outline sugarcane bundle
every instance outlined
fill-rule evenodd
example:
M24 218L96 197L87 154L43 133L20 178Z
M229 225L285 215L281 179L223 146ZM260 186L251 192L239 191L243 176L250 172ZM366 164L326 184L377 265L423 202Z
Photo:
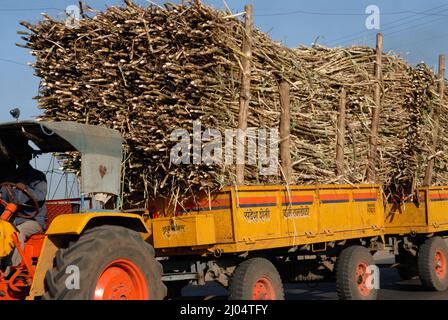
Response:
M121 131L126 141L125 173L123 182L125 202L130 207L145 206L149 199L159 197L175 198L179 201L191 198L203 191L210 192L235 183L233 164L203 164L174 165L170 160L170 151L176 143L169 138L173 130L181 128L192 133L193 121L199 120L203 128L212 128L223 132L238 125L239 99L241 76L241 46L245 27L241 20L196 1L143 8L126 0L126 7L111 7L91 18L82 18L78 28L72 29L46 15L43 20L35 24L21 22L30 32L22 32L25 45L36 58L36 75L42 79L37 104L43 111L42 119L54 121L68 120L107 126ZM252 50L251 95L248 125L255 128L277 128L279 123L280 101L278 90L279 81L287 81L291 87L291 147L295 184L365 182L371 117L375 51L366 47L339 48L333 49L320 47L289 49L273 41L265 33L254 31ZM378 178L390 190L407 190L421 182L421 173L432 154L428 147L431 143L431 110L439 101L433 72L423 65L413 68L393 54L384 54L383 59L382 110L380 124ZM340 92L343 87L347 90L346 174L337 177L335 169L337 107ZM261 176L257 165L246 165L245 174L247 183L282 183L281 176ZM444 157L440 153L437 157L435 180L440 183L448 183ZM68 157L66 165L70 167L78 160ZM448 137L442 131L444 142ZM440 121L448 125L447 118Z

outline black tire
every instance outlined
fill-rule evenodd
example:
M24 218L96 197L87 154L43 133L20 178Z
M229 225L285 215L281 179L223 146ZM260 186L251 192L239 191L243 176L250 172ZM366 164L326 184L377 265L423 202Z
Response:
M268 296L265 295L259 296L260 300L284 300L284 288L279 274L276 268L269 260L262 258L251 258L241 263L236 269L231 279L229 289L229 300L254 300L254 288L257 284L257 288L264 287L267 291Z
M426 240L419 248L418 257L418 270L422 285L428 289L436 291L445 291L448 287L448 272L447 268L448 250L446 243L441 237L435 237ZM436 253L443 255L444 260L443 265L444 272L442 274L438 274L435 261Z
M368 266L375 265L373 257L367 249L361 246L350 246L342 251L337 259L335 272L337 292L340 299L343 300L376 300L378 292L378 289L373 288L369 290L362 291L359 286L366 280L357 275L357 269L359 265Z
M94 299L95 290L100 277L110 264L114 262L114 266L122 263L126 267L129 262L133 269L138 271L139 278L143 281L135 281L140 284L138 290L141 294L135 296L147 296L152 300L162 300L166 294L166 288L162 282L162 265L155 259L153 247L142 240L139 233L120 226L105 225L86 230L77 241L72 243L65 249L58 250L54 261L54 267L47 272L45 278L45 293L42 299L49 300L90 300ZM66 272L68 266L76 266L79 271L79 289L67 289L66 281L70 282L69 276ZM120 298L127 298L126 293L120 292ZM102 297L112 299L117 297L113 295L109 297Z

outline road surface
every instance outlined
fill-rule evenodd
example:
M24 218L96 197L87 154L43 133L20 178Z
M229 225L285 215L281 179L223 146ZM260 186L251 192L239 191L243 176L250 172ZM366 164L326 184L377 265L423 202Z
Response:
M378 300L448 300L448 291L442 292L434 292L425 290L420 284L420 280L416 279L405 281L401 281L396 270L389 267L394 261L394 257L384 252L380 252L375 255L375 259L377 264L386 266L380 268L380 277L381 289L378 295ZM285 296L287 300L337 300L336 288L334 283L312 283L310 284L285 284ZM212 283L202 287L196 287L190 286L183 289L183 295L184 299L205 299L213 298L218 299L224 299L227 294L227 290L216 284Z

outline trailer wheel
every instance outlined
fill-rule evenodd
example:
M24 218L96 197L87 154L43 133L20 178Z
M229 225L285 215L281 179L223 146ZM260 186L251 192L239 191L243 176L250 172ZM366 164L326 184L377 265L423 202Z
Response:
M427 240L420 246L418 254L418 265L419 275L423 286L431 290L440 291L445 291L448 287L448 278L447 265L448 249L444 240L438 236Z
M56 254L53 268L48 271L45 277L45 293L42 299L49 300L159 300L164 298L166 294L166 288L161 280L162 272L162 267L155 257L153 248L141 239L140 234L124 227L105 225L87 230L76 242L72 242L66 249L60 249Z
M343 250L337 259L336 266L336 285L339 298L343 300L375 300L377 297L378 290L374 288L369 288L368 283L370 273L368 273L368 267L375 264L373 257L367 249L361 246L352 246Z
M235 271L231 279L229 290L229 300L284 300L284 291L282 282L279 274L276 268L269 260L262 258L252 258L241 263Z

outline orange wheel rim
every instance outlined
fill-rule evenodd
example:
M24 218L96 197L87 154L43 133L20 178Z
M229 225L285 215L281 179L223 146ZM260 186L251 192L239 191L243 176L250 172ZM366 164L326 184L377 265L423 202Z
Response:
M444 279L446 275L446 266L447 264L445 255L442 251L438 250L437 249L434 258L434 267L437 277L441 278L439 279Z
M257 280L253 286L252 292L253 300L275 300L276 297L275 294L271 280L266 277L262 277Z
M368 264L364 262L360 262L356 267L356 271L355 280L357 287L359 291L362 296L368 296L372 290L367 287L366 282L366 281L370 274L368 273L367 272Z
M123 259L119 259L114 261L105 267L98 280L95 289L94 296L94 300L148 300L149 296L147 284L142 272L133 262Z

